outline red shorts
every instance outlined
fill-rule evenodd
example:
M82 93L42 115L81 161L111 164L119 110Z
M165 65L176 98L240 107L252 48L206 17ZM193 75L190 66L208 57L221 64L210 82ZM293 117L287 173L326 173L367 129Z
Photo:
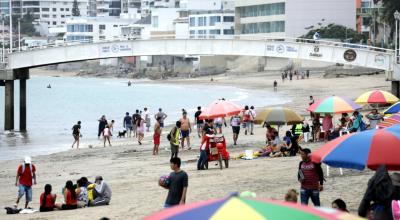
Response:
M160 134L155 133L153 136L154 145L160 145Z

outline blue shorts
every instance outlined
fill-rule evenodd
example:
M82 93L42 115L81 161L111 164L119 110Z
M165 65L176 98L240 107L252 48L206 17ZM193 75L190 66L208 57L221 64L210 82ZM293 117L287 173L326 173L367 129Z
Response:
M22 198L25 194L26 202L31 202L32 200L32 188L31 186L27 186L20 184L19 183L18 198Z
M190 131L189 130L185 131L181 130L181 134L182 138L184 138L189 137Z
M162 122L160 122L160 127L163 128L164 128L164 123Z

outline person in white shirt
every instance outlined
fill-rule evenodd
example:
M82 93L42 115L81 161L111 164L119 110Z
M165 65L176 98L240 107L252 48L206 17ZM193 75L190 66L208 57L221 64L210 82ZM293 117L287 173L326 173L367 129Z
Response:
M249 129L250 135L253 135L254 123L256 116L256 112L254 106L251 106L249 111L250 117Z

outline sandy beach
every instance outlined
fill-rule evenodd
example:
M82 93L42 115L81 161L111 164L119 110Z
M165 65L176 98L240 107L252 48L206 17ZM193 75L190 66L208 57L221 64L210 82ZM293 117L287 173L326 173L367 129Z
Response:
M0 219L97 219L106 216L112 219L140 219L162 208L168 191L156 185L160 176L171 172L169 166L170 152L163 150L169 144L166 138L166 133L170 129L165 129L161 140L160 155L156 156L151 155L152 145L151 135L147 134L143 145L139 146L133 138L119 139L114 138L112 147L103 148L100 142L92 148L87 148L84 142L82 149L76 149L50 155L33 157L33 162L37 168L37 176L38 184L33 187L33 201L30 206L39 209L39 196L45 184L49 183L53 185L53 192L58 194L57 202L61 202L61 189L67 180L75 181L82 176L87 176L92 182L95 176L102 175L112 188L113 194L110 206L93 207L69 211L56 211L48 213L39 213L24 215L6 215L4 210L0 214ZM226 196L231 192L251 191L264 198L282 199L287 190L293 188L299 190L299 184L297 180L297 170L300 157L271 158L260 158L252 160L231 159L229 169L219 170L212 162L209 170L197 171L196 164L198 154L199 139L195 134L191 134L193 150L180 152L179 156L184 162L181 168L189 174L189 185L187 197L187 203ZM390 82L386 81L384 75L324 79L321 73L312 74L310 79L287 81L282 83L278 74L258 73L251 74L233 74L213 76L213 81L208 77L160 81L156 83L191 84L226 85L249 89L263 89L271 91L274 79L278 80L278 92L293 100L285 105L306 116L308 103L308 98L311 94L317 99L331 95L338 95L354 99L363 92L374 89L390 90ZM330 207L330 202L337 198L342 198L347 204L351 212L355 213L366 188L368 179L372 176L373 172L368 170L364 171L344 170L344 176L339 175L339 169L331 169L331 176L326 178L324 191L320 194L322 205ZM16 160L0 161L1 170L0 175L0 203L3 207L14 205L18 188L14 186L16 170L20 161ZM228 141L228 149L233 157L247 149L257 149L265 145L265 130L260 126L256 126L255 135L246 137L242 131L239 138L238 145L233 148L232 141L232 133L229 127L223 130L224 134ZM301 143L302 147L317 148L324 143L315 143L309 144ZM248 104L257 107L257 102ZM282 128L282 133L288 128ZM23 198L20 206L25 202ZM325 172L327 167L323 166Z

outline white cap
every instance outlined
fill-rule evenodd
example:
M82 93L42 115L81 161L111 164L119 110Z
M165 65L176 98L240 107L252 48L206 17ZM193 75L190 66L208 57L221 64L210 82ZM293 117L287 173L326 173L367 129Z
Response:
M26 164L30 164L31 162L31 157L27 156L26 155L24 161Z

